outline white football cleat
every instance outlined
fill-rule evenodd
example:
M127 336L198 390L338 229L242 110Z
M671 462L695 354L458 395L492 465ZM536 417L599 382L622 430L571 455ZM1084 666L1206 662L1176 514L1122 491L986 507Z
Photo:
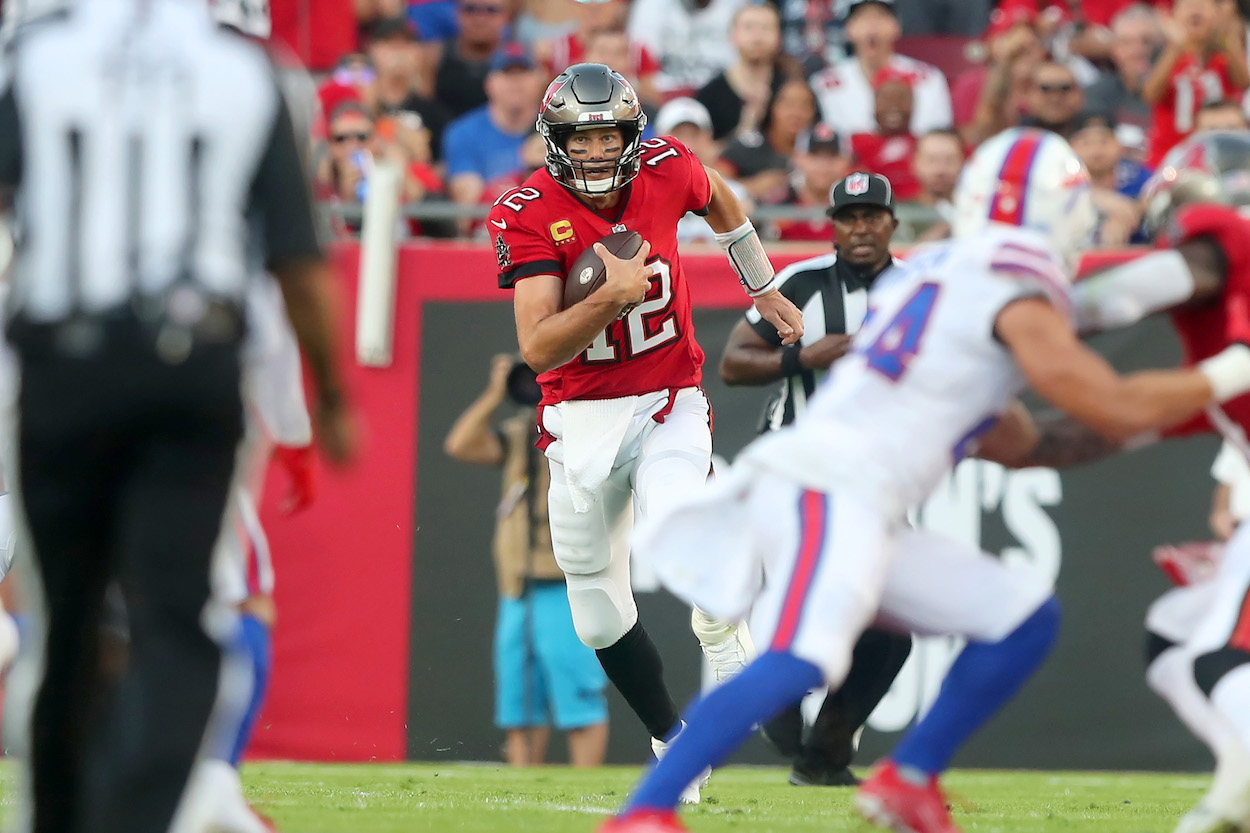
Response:
M748 663L748 654L736 629L728 638L713 644L700 644L704 654L712 669L715 680L718 685L722 684L742 671Z
M245 798L238 770L225 761L207 758L197 762L170 833L273 833L274 827L250 808Z
M1250 757L1239 746L1231 745L1218 756L1212 786L1195 807L1183 816L1175 829L1175 833L1250 833Z
M696 805L701 803L701 789L708 784L712 770L709 766L699 776L683 789L679 799L681 804ZM652 738L651 742L653 754L657 761L661 759L667 751L671 743ZM682 725L683 732L686 725L683 720Z
M1227 817L1203 801L1183 815L1173 833L1244 833L1250 829L1243 826Z

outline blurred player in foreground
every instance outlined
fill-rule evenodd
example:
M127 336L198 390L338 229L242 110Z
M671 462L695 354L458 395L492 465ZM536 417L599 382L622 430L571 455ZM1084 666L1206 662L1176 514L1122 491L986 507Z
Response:
M1154 312L1168 310L1184 349L1186 364L1198 367L1250 336L1245 327L1246 310L1250 307L1250 222L1233 205L1250 205L1250 135L1244 131L1200 132L1174 149L1146 187L1146 222L1161 250L1084 280L1074 292L1079 327L1087 332L1127 326ZM1160 598L1148 612L1148 683L1171 705L1184 724L1210 748L1216 759L1215 779L1206 796L1181 820L1176 833L1209 833L1250 830L1250 529L1243 524L1229 539L1209 581L1194 581L1204 562L1191 559L1185 549L1166 554L1163 567L1181 586ZM1078 426L1069 425L1044 429L1031 456L1039 465L1060 465L1092 459L1116 451L1116 445L1097 442ZM1218 430L1242 455L1249 453L1250 397L1243 396L1200 414L1165 433L1171 437Z
M273 599L274 573L268 542L257 509L270 459L278 462L286 474L288 490L281 510L288 514L307 508L315 498L311 421L305 400L299 349L284 310L278 285L267 277L254 283L248 297L249 337L244 353L244 397L247 418L244 439L238 450L235 482L231 491L227 530L220 540L214 562L213 589L215 599L239 611L239 624L225 652L230 668L220 693L203 759L197 765L179 822L211 818L212 829L231 833L262 833L273 828L250 808L243 794L238 768L264 702L272 669L272 631L277 617ZM173 833L198 833L200 827L175 825Z
M774 430L793 423L833 364L847 353L852 336L864 322L869 288L895 263L889 248L896 227L894 187L884 175L854 172L829 187L827 214L834 228L833 252L791 264L776 276L780 291L804 311L805 331L802 341L785 348L774 330L750 308L731 332L720 366L721 379L732 385L782 383L765 410L762 430ZM765 736L784 755L794 760L789 782L796 786L856 786L860 781L849 769L862 728L895 679L911 651L911 635L870 627L854 647L851 670L841 688L826 695L812 724L805 728L800 702L793 704L761 727Z
M688 212L703 213L757 309L790 344L802 336L801 313L776 289L772 268L758 235L725 182L674 138L641 139L647 120L629 82L605 65L587 63L570 66L549 85L540 109L537 127L546 144L546 166L496 201L487 220L495 243L501 287L513 289L518 338L523 357L539 375L544 397L539 407L540 444L551 464L549 515L555 559L565 574L574 624L580 639L595 650L607 675L652 736L657 756L682 728L677 710L664 684L660 655L639 619L630 583L629 550L611 545L612 533L635 499L643 517L698 489L711 471L710 407L700 385L704 353L694 339L690 296L677 247L676 224ZM719 679L742 667L745 656L734 625L716 621L695 610L692 624ZM583 300L564 308L565 275L591 244L607 266L607 282ZM639 232L644 242L634 259L619 260L595 241L625 229ZM688 802L698 802L699 771L682 784Z
M969 162L956 195L955 241L925 252L879 279L871 294L869 319L797 423L749 445L729 475L691 498L667 508L639 527L636 543L653 551L659 577L678 595L725 619L746 615L762 654L741 673L694 705L685 716L687 728L631 796L620 816L604 825L602 833L662 833L684 829L674 814L678 791L705 767L721 763L758 724L813 687L841 685L857 638L873 621L923 635L956 634L968 638L930 710L859 789L854 804L874 824L912 833L954 833L956 829L937 781L958 748L1012 697L1047 656L1058 629L1059 608L1049 583L964 543L906 527L902 520L979 441L992 452L996 425L1025 386L1108 437L1123 439L1186 420L1209 405L1250 391L1250 347L1237 345L1193 369L1120 375L1077 339L1070 317L1069 276L1076 255L1090 240L1096 221L1087 174L1066 142L1053 133L1015 128L984 143Z

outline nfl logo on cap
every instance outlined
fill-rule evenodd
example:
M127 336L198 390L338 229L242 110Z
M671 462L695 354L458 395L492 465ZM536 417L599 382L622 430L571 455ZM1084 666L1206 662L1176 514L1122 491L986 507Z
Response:
M869 190L870 180L866 174L860 173L854 173L846 179L846 191L848 195L855 196L865 194Z

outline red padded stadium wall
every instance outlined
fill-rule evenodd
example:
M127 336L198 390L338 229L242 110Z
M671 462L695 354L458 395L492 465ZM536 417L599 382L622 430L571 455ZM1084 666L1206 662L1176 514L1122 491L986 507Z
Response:
M508 297L496 288L494 250L484 245L427 243L404 246L400 253L393 365L385 369L361 368L354 360L355 295L359 249L346 243L334 252L342 280L342 343L349 388L360 419L364 453L351 471L341 473L322 468L317 503L305 514L286 519L277 512L282 476L271 472L262 510L276 564L278 613L273 684L250 751L252 757L338 761L400 760L405 757L411 585L414 550L414 501L422 312L425 301L500 301ZM745 307L744 298L720 251L682 256L696 307ZM777 268L823 249L773 253ZM1098 262L1123 259L1123 253L1098 256Z

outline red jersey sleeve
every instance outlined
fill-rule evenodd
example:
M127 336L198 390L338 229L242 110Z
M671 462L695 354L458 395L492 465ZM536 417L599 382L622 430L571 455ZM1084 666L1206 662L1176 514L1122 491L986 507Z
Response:
M1166 249L1175 248L1181 244L1198 238L1207 237L1213 238L1226 258L1228 289L1240 292L1250 292L1250 246L1246 222L1233 207L1215 204L1195 204L1181 207L1158 240L1157 247Z
M1233 295L1250 296L1250 223L1232 207L1214 204L1194 204L1180 209L1159 238L1158 245L1162 248L1174 248L1183 243L1202 238L1213 240L1224 256L1225 288L1219 304L1173 309L1171 316L1184 350L1186 364L1190 365L1215 355L1230 344L1232 338L1227 329L1227 299ZM1243 396L1222 404L1221 409L1226 416L1244 429L1250 428L1250 396ZM1164 432L1166 437L1175 437L1219 429L1206 414L1199 414L1190 420Z
M494 203L489 214L486 227L492 236L499 271L498 278L500 288L509 289L519 280L537 275L548 274L563 278L564 270L550 235L541 233L543 227L542 219L545 214L541 190L527 185L509 190Z
M711 184L705 166L688 147L674 137L655 137L642 143L641 168L657 180L662 193L681 200L679 217L688 212L705 215L711 198Z

